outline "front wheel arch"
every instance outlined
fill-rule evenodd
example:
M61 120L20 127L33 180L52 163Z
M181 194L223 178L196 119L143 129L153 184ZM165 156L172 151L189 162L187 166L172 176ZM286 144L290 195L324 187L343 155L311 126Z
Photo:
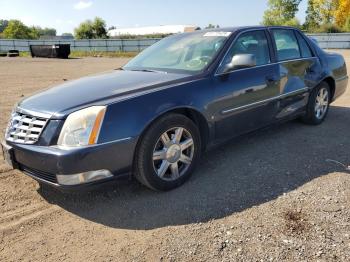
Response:
M201 139L199 130L193 121L183 114L173 113L173 111L161 115L155 119L139 138L135 151L132 168L133 175L137 180L151 189L163 191L167 191L179 186L187 180L195 168L201 154ZM191 134L195 144L199 145L195 151L193 158L190 165L183 175L176 180L168 182L163 181L154 175L154 170L150 171L149 161L148 163L149 150L152 149L152 141L156 141L155 136L156 137L169 127L173 127L174 124L182 126L183 125L188 130L192 130ZM159 134L159 130L163 130Z
M161 113L150 121L147 124L143 129L138 139L137 144L135 149L135 153L141 140L144 135L153 123L154 123L159 119L168 114L174 113L183 115L187 117L194 122L194 123L197 127L200 133L202 151L206 151L205 150L210 138L210 130L208 122L204 115L197 110L189 107L176 107L178 108L173 108Z

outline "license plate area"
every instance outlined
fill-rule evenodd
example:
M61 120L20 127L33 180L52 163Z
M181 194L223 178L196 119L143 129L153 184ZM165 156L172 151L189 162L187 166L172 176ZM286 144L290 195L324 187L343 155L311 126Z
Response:
M3 156L4 159L7 164L12 168L14 168L14 159L13 148L10 146L4 143L1 143L2 150Z

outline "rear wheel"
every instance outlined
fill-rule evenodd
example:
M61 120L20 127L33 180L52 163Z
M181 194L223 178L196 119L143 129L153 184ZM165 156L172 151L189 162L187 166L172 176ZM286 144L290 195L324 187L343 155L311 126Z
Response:
M194 123L188 118L179 114L168 114L155 122L147 131L140 142L136 154L134 166L134 173L136 178L143 184L154 190L166 191L177 187L184 183L190 176L193 171L200 156L201 141L198 129Z
M313 90L310 95L306 113L303 117L302 119L305 123L315 125L317 125L323 122L327 115L329 108L330 101L331 97L330 87L329 86L326 82L323 82Z

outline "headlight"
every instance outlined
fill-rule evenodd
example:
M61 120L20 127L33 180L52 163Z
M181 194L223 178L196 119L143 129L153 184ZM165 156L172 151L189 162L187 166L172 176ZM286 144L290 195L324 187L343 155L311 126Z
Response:
M62 128L58 141L58 146L69 147L75 147L96 144L100 130L106 110L106 106L93 106L88 108L83 109L70 114L67 118Z

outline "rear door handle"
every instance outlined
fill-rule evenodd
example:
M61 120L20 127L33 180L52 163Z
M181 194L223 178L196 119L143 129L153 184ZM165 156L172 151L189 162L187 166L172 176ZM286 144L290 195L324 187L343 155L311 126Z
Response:
M317 72L312 68L310 67L306 69L306 73L307 73L311 74Z
M267 76L266 78L266 82L269 83L273 83L278 81L279 79L275 76Z

